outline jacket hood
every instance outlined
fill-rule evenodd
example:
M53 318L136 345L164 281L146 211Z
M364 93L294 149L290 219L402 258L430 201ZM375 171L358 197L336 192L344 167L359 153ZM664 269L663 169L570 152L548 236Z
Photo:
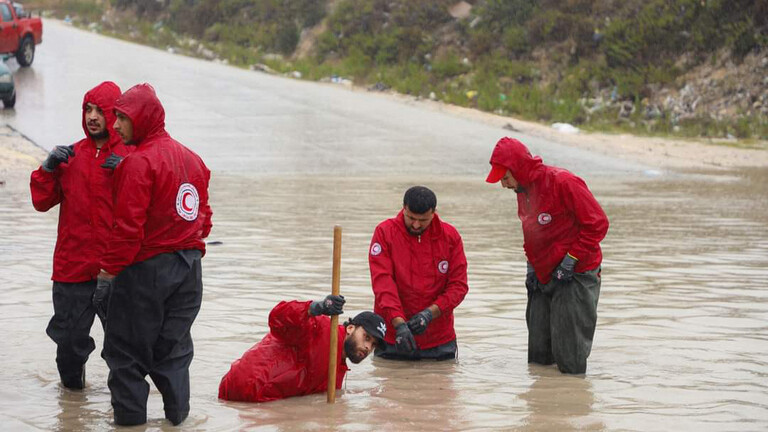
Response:
M134 86L121 95L115 103L115 110L123 113L131 120L133 128L133 136L132 140L137 146L146 139L165 131L165 115L163 106L157 97L154 89L149 83L143 83Z
M95 104L101 109L106 121L106 126L109 136L109 141L118 140L120 139L113 128L116 118L114 112L115 101L120 97L121 91L118 85L110 81L105 81L90 90L85 94L82 105L82 126L86 136L90 141L90 136L86 124L85 113L86 115L86 105L89 103Z
M516 139L505 137L498 141L493 151L490 159L490 163L504 166L508 168L517 182L524 187L529 185L540 176L544 168L541 157L533 156L528 149L523 143Z

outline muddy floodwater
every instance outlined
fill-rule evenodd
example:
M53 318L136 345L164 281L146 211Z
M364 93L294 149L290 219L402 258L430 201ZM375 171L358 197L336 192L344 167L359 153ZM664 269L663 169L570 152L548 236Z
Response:
M21 90L16 110L1 117L46 148L79 138L78 108L85 90L108 78L123 86L143 80L154 82L167 109L170 132L202 155L213 171L211 194L214 226L203 265L204 301L192 331L196 353L191 368L191 413L182 430L368 431L479 430L559 431L758 431L768 429L768 168L727 172L665 172L575 150L531 137L520 137L548 162L564 166L585 177L612 223L604 243L603 278L593 350L586 376L563 376L555 368L526 365L525 261L514 193L483 183L493 142L508 131L366 94L268 76L170 55L47 22L48 40L39 48L33 69L18 71ZM233 361L265 335L269 310L282 299L318 299L330 290L333 225L343 226L341 289L347 300L345 317L373 307L366 253L375 224L397 213L405 189L415 183L430 186L438 195L438 213L462 233L469 266L469 295L455 311L459 361L407 363L370 359L352 367L335 405L327 405L323 394L259 404L221 402L217 398L218 383ZM98 354L104 337L98 325L93 326L97 347L87 366L87 388L81 392L64 391L58 383L53 342L44 334L52 309L49 279L58 212L35 213L23 180L0 187L0 423L2 430L104 431L113 429L106 366ZM161 396L152 386L147 425L129 430L177 430L163 419ZM94 51L126 55L132 60L112 66L87 63ZM181 68L187 80L162 78L171 68ZM66 61L71 57L89 66L79 69ZM61 103L71 106L57 115Z

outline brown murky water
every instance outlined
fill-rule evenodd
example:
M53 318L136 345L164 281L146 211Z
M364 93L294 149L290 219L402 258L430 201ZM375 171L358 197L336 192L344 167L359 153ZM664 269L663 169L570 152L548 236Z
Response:
M418 430L493 429L522 430L762 430L768 423L768 291L768 206L765 169L726 176L677 176L634 183L598 178L590 183L613 223L604 245L605 256L597 335L586 377L561 376L555 368L526 365L524 261L512 193L483 184L476 178L444 178L426 182L437 191L441 215L462 232L469 262L470 293L455 314L460 351L458 363L403 363L375 360L353 366L336 406L328 407L323 394L263 404L226 403L216 400L218 382L231 363L265 333L268 311L279 300L317 298L329 290L332 226L338 222L344 227L342 290L348 299L348 314L371 307L366 251L373 226L396 212L404 189L412 183L404 178L323 177L310 180L282 177L215 176L212 192L216 226L210 239L224 244L211 246L204 262L205 298L195 329L196 356L192 366L192 413L185 430L244 430L259 426L269 430ZM89 362L87 390L79 393L61 390L57 381L53 345L43 332L51 311L47 277L56 216L35 214L24 191L0 190L2 287L0 359L0 418L6 430L108 430L112 425L104 362L95 355ZM172 429L163 419L160 395L152 391L147 430ZM103 339L99 329L94 327L98 343Z
M123 87L145 79L155 84L167 110L169 131L201 154L213 170L212 197L215 224L210 240L217 241L204 260L204 305L192 331L197 351L192 366L192 413L182 429L213 431L246 430L559 430L766 430L768 418L768 169L716 175L663 173L524 136L520 137L549 163L565 166L584 176L611 219L611 229L603 245L605 257L597 334L586 377L561 376L555 368L526 365L524 258L513 193L483 183L491 146L504 130L366 95L213 65L115 41L47 22L47 37L32 68L16 71L20 94L16 111L3 111L2 118L46 147L75 140L81 132L77 113L83 92L103 79L115 79ZM281 299L318 299L330 289L332 225L343 225L342 291L348 300L347 315L372 307L366 252L374 225L397 212L405 188L422 183L437 191L440 216L457 227L464 239L469 265L470 293L455 313L460 352L458 362L407 364L369 359L351 369L336 405L328 407L323 394L263 404L224 403L217 399L218 382L231 363L265 334L268 311ZM43 332L52 312L49 278L57 215L34 213L23 180L0 189L0 422L3 430L99 431L112 429L106 366L95 352L88 364L88 387L83 393L61 390L54 361L55 347ZM175 430L163 419L161 397L154 389L149 399L149 425L134 430ZM103 340L100 328L93 327L98 346Z

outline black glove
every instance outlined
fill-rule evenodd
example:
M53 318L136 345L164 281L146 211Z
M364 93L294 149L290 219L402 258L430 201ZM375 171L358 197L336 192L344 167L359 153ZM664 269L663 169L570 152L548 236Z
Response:
M322 315L326 315L330 316L335 315L339 315L343 313L343 307L345 303L345 300L343 296L328 295L322 300L312 302L310 306L309 311L312 316Z
M101 166L102 168L114 170L124 158L124 157L118 155L114 153L112 153Z
M107 311L114 279L98 278L97 281L97 285L92 298L92 302L97 314L102 321L106 321L107 317Z
M534 269L530 262L527 262L527 271L525 283L528 292L534 291L538 286L538 280Z
M53 172L59 164L63 163L68 161L69 157L74 157L75 153L74 150L74 144L69 146L57 146L50 152L48 156L42 164L43 169L48 172Z
M395 338L397 351L400 352L409 353L413 351L417 348L415 340L411 331L407 323L402 323L396 327L396 336Z
M407 324L409 328L413 334L418 335L423 334L434 317L429 307L411 317Z
M574 274L574 270L577 260L569 254L566 255L558 266L553 273L551 277L559 282L567 282L572 279Z

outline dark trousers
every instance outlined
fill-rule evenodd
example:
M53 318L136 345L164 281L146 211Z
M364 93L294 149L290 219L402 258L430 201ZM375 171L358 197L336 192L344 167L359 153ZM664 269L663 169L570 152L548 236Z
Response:
M184 420L189 412L190 385L189 380L189 367L193 357L193 345L190 329L200 309L202 297L201 252L196 250L161 254L139 263L129 266L116 277L108 308L103 355L110 369L108 380L115 421L118 425L142 424L146 422L146 409L149 387L144 377L148 374L163 397L165 415L172 423L177 424Z
M422 350L418 349L410 353L404 353L397 351L396 346L385 342L383 347L377 347L374 352L375 356L385 359L396 360L435 360L439 361L446 360L455 359L457 355L457 344L455 339L444 344L431 348Z
M586 372L587 359L590 354L597 320L597 307L601 284L600 269L575 274L572 280L567 283L552 281L545 285L540 284L533 290L529 290L526 314L526 320L528 328L528 362L546 365L556 363L560 372L572 374L582 374Z
M95 310L92 304L92 297L96 287L96 280L87 282L73 283L53 282L52 294L54 310L54 314L49 323L46 330L47 335L57 344L57 352L56 361L62 384L68 388L82 389L84 382L84 368L90 354L95 348L94 340L90 335L90 330L94 322Z

